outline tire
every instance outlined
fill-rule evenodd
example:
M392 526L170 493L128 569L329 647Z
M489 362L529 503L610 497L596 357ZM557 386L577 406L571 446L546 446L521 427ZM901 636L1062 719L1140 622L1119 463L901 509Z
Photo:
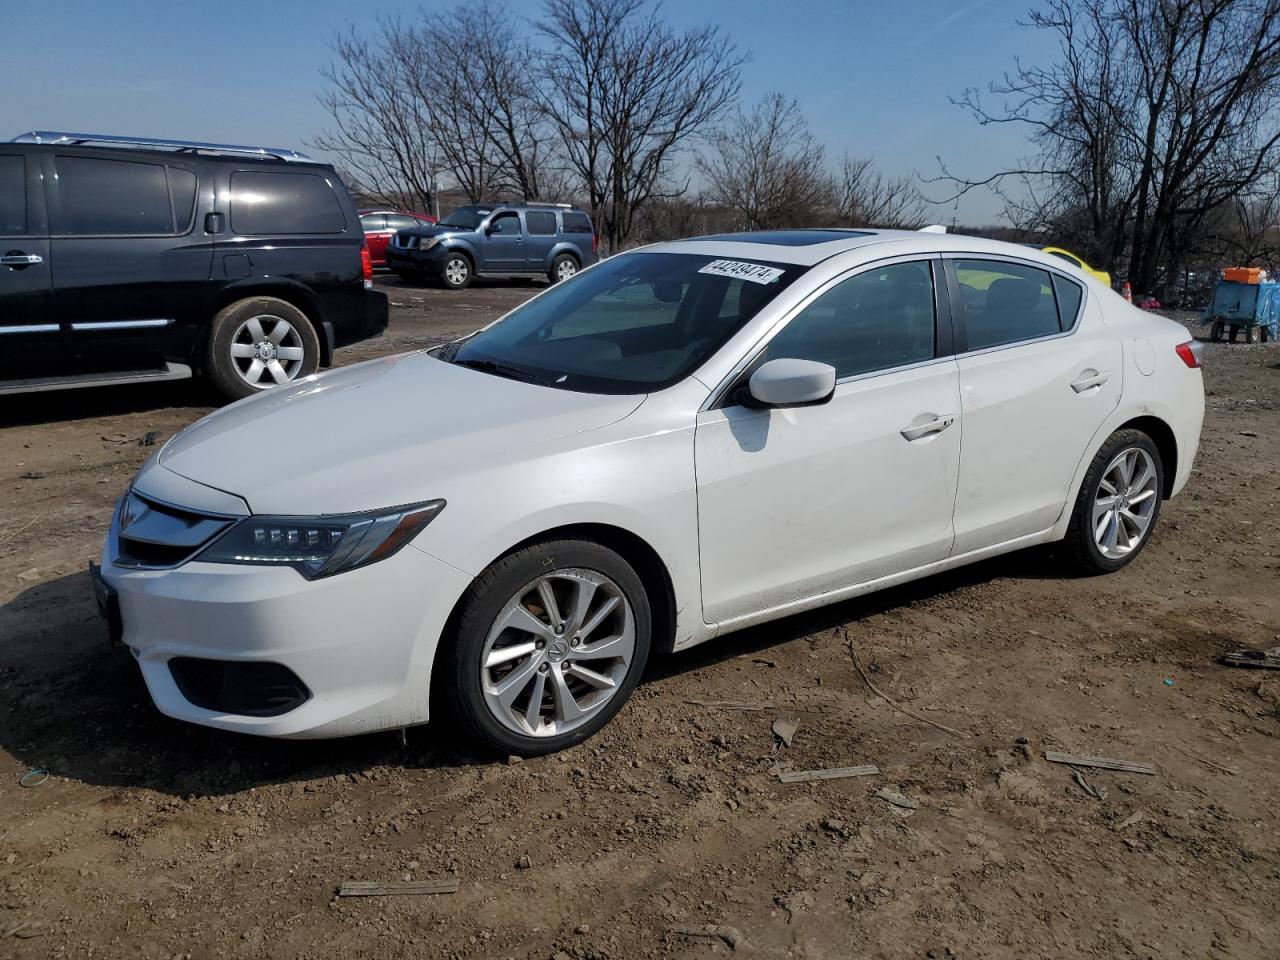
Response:
M1111 573L1130 563L1145 548L1158 521L1164 484L1163 464L1157 447L1148 435L1135 429L1123 429L1111 435L1094 457L1087 471L1075 504L1065 539L1069 558L1073 566L1088 574ZM1127 489L1121 489L1124 465L1119 476L1114 472L1120 458L1134 457L1133 481ZM1120 502L1137 509L1106 510L1102 499L1116 502L1117 498L1108 495L1104 482L1109 488L1121 490ZM1149 478L1144 472L1144 467L1151 469Z
M1210 338L1212 342L1220 342L1223 340L1225 324L1221 321L1215 321L1211 327Z
M464 595L432 682L437 705L453 717L472 739L505 755L535 756L555 752L586 740L614 716L632 693L645 667L651 642L651 607L640 578L622 557L597 543L581 540L558 540L528 546L501 558L480 575ZM541 586L546 582L567 626L558 634L550 624L555 619ZM586 618L574 616L580 589L588 596ZM580 642L573 624L585 621L589 632ZM607 604L609 608L598 627L589 623ZM587 670L597 681L586 683L574 670ZM615 652L618 657L592 658L590 651ZM502 651L530 648L501 660Z
M578 260L570 254L562 253L555 257L548 272L548 278L552 284L569 279L577 273L580 268Z
M447 255L441 267L440 274L440 281L447 289L456 290L462 290L469 286L474 276L474 268L469 258L464 254L457 252L452 252Z
M1234 343L1236 342L1240 331L1240 327L1234 324L1229 327L1228 336L1229 342Z
M1249 345L1257 345L1263 343L1263 328L1257 324L1252 324L1246 328L1245 340Z
M303 312L284 300L266 296L246 298L226 306L215 315L210 325L204 371L221 394L233 400L255 395L271 387L291 382L314 373L319 368L320 344L315 328Z

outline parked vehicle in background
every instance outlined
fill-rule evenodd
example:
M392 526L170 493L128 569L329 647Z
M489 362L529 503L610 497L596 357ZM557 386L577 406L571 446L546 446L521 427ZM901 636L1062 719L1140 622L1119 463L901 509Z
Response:
M121 500L101 554L100 596L116 635L131 649L161 712L227 730L286 737L336 736L425 722L437 707L502 754L543 754L581 741L605 724L636 686L651 650L684 649L728 632L1039 543L1063 541L1065 558L1084 573L1115 572L1138 557L1156 526L1162 501L1184 488L1195 456L1205 407L1198 348L1181 325L1141 310L1050 255L988 240L903 231L805 230L704 237L625 252L535 297L480 332L432 350L359 364L216 413L174 437L145 465ZM271 456L244 456L266 435Z
M1054 246L1044 246L1039 248L1043 252L1047 253L1069 263L1098 280L1106 286L1111 288L1112 282L1111 275L1107 272L1093 268L1077 255L1063 248Z
M569 278L598 259L596 235L589 214L568 204L478 204L461 207L438 224L398 231L387 248L387 266L405 281L437 279L450 289L465 289L477 275L546 275L553 283Z
M389 321L386 295L372 290L372 266L354 205L333 168L286 149L75 133L35 132L0 145L0 394L206 376L227 398L241 398L297 379L331 363L335 349L380 334Z
M358 211L373 266L377 268L386 266L385 250L396 231L435 224L437 220L435 216L411 212L383 209L363 209Z

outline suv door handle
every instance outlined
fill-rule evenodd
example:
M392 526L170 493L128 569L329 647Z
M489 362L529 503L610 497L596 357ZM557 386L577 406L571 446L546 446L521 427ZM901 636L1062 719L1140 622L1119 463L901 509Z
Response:
M0 257L0 265L15 267L22 267L39 264L43 262L43 258L39 255L27 254L19 252L11 252Z
M931 418L921 424L913 420L913 424L901 430L901 435L908 441L913 441L931 435L940 433L954 423L955 415L940 415L924 414L923 416Z
M1078 394L1083 393L1091 389L1100 387L1109 381L1111 374L1105 371L1101 372L1091 368L1081 372L1080 377L1071 383L1071 388Z

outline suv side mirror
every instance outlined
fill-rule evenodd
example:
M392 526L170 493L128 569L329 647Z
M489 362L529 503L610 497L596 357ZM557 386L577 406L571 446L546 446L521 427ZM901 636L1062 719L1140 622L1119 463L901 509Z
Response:
M830 365L814 361L790 358L779 358L765 363L752 374L748 382L749 395L758 403L767 407L787 407L822 404L830 400L834 392L836 380L836 369Z

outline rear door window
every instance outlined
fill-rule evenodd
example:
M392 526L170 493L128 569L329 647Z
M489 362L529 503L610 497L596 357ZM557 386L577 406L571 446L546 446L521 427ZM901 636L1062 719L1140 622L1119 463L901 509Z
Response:
M792 358L816 361L834 366L840 378L893 368L934 358L935 352L935 302L932 272L929 262L917 261L872 268L837 284L797 314L768 345L766 359ZM749 288L743 288L742 295L755 292Z
M25 174L25 165L23 156L19 155L0 156L0 236L17 236L25 234L27 229Z
M1051 274L1046 270L1010 262L956 259L954 263L961 301L958 306L965 327L968 350L984 349L1055 334L1062 330Z
M173 214L165 165L141 162L82 157L59 156L55 159L61 214L61 234L77 236L168 235L174 232Z
M316 173L289 173L238 171L231 175L231 227L237 234L246 235L308 234L313 235L342 233L347 228L343 211L330 178Z
M526 224L529 234L535 236L546 236L555 235L557 231L555 213L543 211L528 211L525 215Z

